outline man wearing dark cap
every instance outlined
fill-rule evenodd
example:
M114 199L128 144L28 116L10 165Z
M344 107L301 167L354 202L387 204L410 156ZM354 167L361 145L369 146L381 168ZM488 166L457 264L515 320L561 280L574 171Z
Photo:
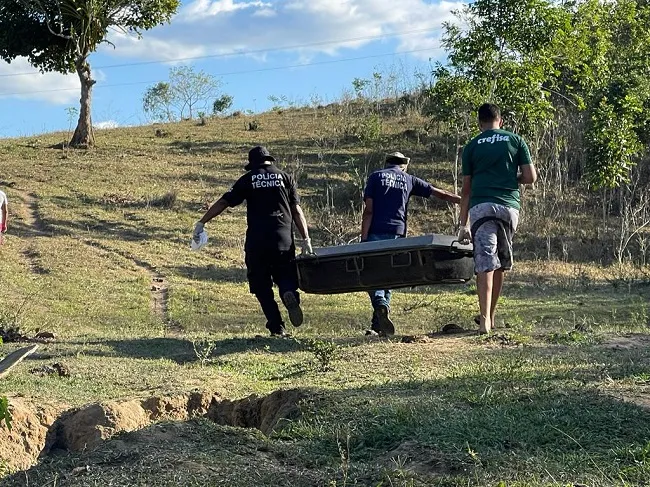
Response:
M295 247L292 226L294 222L302 238L302 252L313 253L304 214L299 204L299 197L294 179L274 165L275 160L265 147L257 146L250 150L245 174L215 203L195 225L193 239L198 243L205 224L228 208L247 202L247 227L245 247L247 274L250 291L258 300L267 321L266 326L272 336L286 336L284 323L273 292L273 282L278 286L282 301L287 309L291 323L295 326L300 326L303 320L295 264Z
M456 204L460 203L460 196L434 187L425 181L407 173L408 166L410 159L399 152L394 152L386 157L384 168L374 172L369 176L364 193L364 209L362 219L362 241L372 241L394 239L406 236L408 203L411 196L417 196L425 198L436 198ZM370 291L370 297L373 308L373 315L369 334L377 334L381 336L393 335L395 331L393 323L389 316L390 310L391 291L387 289Z

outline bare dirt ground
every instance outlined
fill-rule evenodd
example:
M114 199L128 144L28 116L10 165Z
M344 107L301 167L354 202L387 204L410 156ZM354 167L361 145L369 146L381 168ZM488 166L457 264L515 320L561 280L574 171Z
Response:
M299 403L308 395L303 391L294 389L277 391L265 397L252 396L239 400L222 400L213 394L196 392L181 395L90 404L79 408L67 409L38 406L22 400L12 398L11 403L13 426L11 430L0 428L0 458L6 459L6 467L12 470L25 470L49 455L52 451L90 452L119 433L141 430L156 422L167 421L186 421L192 418L204 418L219 425L259 429L262 433L269 434L284 420L294 419L300 415Z

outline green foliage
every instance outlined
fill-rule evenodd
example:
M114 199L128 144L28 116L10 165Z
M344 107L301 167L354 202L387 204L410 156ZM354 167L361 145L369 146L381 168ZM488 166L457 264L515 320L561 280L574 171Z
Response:
M460 133L467 137L475 126L475 111L481 100L480 95L471 80L461 74L453 73L450 68L438 64L434 71L435 83L428 91L429 102L427 106L427 114L437 121L445 122L454 133Z
M594 187L616 187L623 183L628 181L630 171L634 163L634 158L644 149L635 130L636 119L643 110L638 101L626 96L621 110L617 111L606 99L602 99L591 115L591 125L586 135L590 156L587 162L587 174L589 183Z
M162 120L173 121L175 117L174 111L172 106L173 96L170 84L166 82L160 82L155 85L147 88L143 97L143 109L146 113L151 114L156 120Z
M105 42L109 29L115 28L139 34L169 20L179 6L179 0L161 0L154 2L147 0L105 0L100 2L92 0L4 0L0 5L0 58L9 62L20 56L28 57L29 63L44 71L74 72L76 64L80 58L84 59L101 44Z
M614 2L587 1L578 3L559 3L548 0L479 0L461 8L456 14L458 22L445 24L443 45L448 52L448 64L437 66L433 73L436 80L430 92L431 115L434 120L447 123L452 131L465 133L469 115L478 104L489 100L501 105L506 127L518 131L558 154L561 150L575 152L577 157L588 156L584 169L591 188L616 187L628 181L631 168L638 162L650 140L650 86L646 80L650 67L650 6L637 0ZM569 117L586 121L581 151L568 145L570 127L558 126ZM559 136L548 137L550 132L558 132Z
M343 128L343 132L346 137L356 139L366 146L370 146L376 143L381 139L382 133L382 120L380 116L376 114L370 114L366 116L357 117L348 121Z
M352 83L357 98L364 98L364 92L369 85L370 87L371 81L367 79L355 78Z
M103 43L109 43L107 36L110 28L140 35L143 30L148 30L159 24L169 21L179 6L179 0L19 0L4 0L0 4L0 59L10 63L18 57L26 57L31 65L43 71L53 71L63 73L77 73L81 82L80 114L77 127L70 143L74 146L92 146L94 142L91 117L91 94L94 83L87 57Z
M215 340L203 339L192 341L193 351L201 366L205 365L211 360L212 354L216 346Z
M290 108L295 107L295 102L289 99L288 95L269 95L268 100L273 103L272 110L277 112L282 111L285 107Z
M212 107L213 114L217 115L225 112L231 108L233 104L233 96L226 94L221 95L221 96L214 100Z
M7 397L2 396L4 397L0 397L0 426L5 425L9 429L11 429L11 422L12 418L9 409L9 403Z
M548 337L548 340L550 343L566 345L577 344L592 343L594 339L593 335L579 330L571 330L567 331L560 331L551 333Z
M511 0L479 0L457 11L458 24L446 23L443 44L450 56L446 73L438 67L436 76L447 84L451 81L453 87L463 86L460 95L460 110L468 102L477 100L495 102L501 105L504 113L511 113L511 124L518 127L521 132L529 133L552 112L552 107L542 87L548 72L553 72L551 52L555 49L555 33L564 20L564 12L553 4L544 0L527 0L522 2ZM443 113L448 117L454 113L447 108ZM449 91L446 85L442 91Z
M305 345L306 350L313 353L320 370L325 371L331 370L333 362L334 362L339 358L340 352L340 347L332 341L326 341L315 339L301 339L299 342Z

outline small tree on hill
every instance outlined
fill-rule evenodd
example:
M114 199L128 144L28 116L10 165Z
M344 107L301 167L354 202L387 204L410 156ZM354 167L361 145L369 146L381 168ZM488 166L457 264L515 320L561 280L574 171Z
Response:
M217 115L221 114L225 112L231 108L233 104L233 98L231 95L225 94L216 99L213 104L213 114Z
M158 120L166 120L170 121L174 120L173 95L170 84L166 82L160 82L155 85L148 88L147 89L143 98L143 108L145 112L150 114Z
M179 0L1 0L0 5L0 57L8 63L20 56L26 57L32 65L42 71L53 71L63 73L77 73L81 86L79 119L70 146L94 146L94 136L92 131L91 108L92 87L96 82L92 77L88 57L102 43L111 43L106 39L110 28L138 34L157 25L168 21L178 8Z
M186 66L170 68L169 82L161 82L147 89L143 97L143 110L154 118L160 120L172 121L186 118L193 119L196 111L205 111L210 101L217 93L221 83L213 76L202 71L195 71L192 67Z

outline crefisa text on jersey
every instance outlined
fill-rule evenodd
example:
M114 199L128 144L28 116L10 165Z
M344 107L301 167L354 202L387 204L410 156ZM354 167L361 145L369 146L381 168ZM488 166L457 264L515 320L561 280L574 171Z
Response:
M497 134L493 134L492 136L481 138L477 140L478 145L479 144L486 143L494 144L496 142L508 142L509 140L509 136L505 135L507 136Z
M259 174L252 174L252 187L255 188L282 187L284 187L283 175L274 173L263 173Z

